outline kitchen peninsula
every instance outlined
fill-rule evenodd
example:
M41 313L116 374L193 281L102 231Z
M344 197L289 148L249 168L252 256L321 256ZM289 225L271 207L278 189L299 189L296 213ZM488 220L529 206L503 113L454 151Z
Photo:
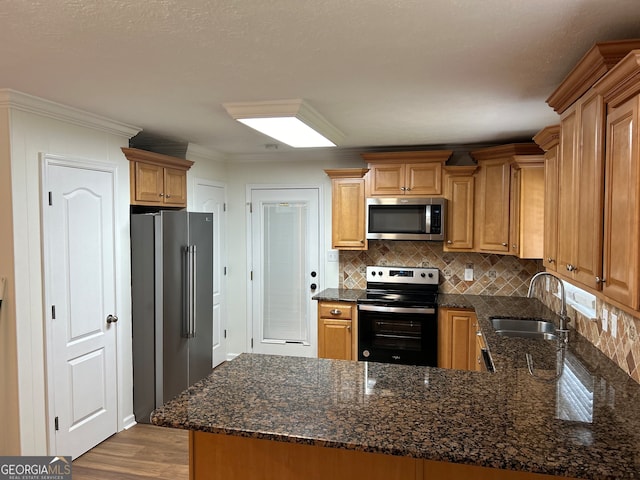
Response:
M535 316L555 320L555 315L537 300L519 297L440 295L440 305L475 309L497 370L491 373L375 363L244 354L220 367L213 373L152 414L153 424L190 430L191 479L210 478L298 478L437 479L444 478L511 479L542 479L557 476L598 479L640 478L640 386L578 334L572 333L563 363L564 373L559 381L548 381L555 373L555 342L498 337L489 324L489 315ZM534 378L527 371L525 353L532 353L540 379Z

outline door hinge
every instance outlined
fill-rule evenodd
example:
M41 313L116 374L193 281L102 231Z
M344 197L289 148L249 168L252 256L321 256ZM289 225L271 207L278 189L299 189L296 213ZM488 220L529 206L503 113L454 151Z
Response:
M251 348L252 350L254 346L254 342L252 337L251 342Z
M252 203L250 202L248 203L249 209L249 213L253 213L252 208Z
M227 204L225 203L223 203L223 212L226 212L227 210Z
M59 418L57 415L54 420L54 423L55 431L58 431L59 429Z
M224 337L226 340L227 336L227 331L228 330L224 329Z
M250 271L250 280L253 281L253 271Z
M227 267L225 267L227 266L223 267L223 275L225 275L226 277L227 273Z
M52 319L56 319L56 310L55 305L52 305L51 308L51 313Z
M53 202L52 193L50 190L48 193L48 202L49 206L52 206Z

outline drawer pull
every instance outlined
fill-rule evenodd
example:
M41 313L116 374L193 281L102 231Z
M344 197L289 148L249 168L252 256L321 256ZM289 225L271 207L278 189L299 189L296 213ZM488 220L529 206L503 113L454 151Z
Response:
M338 309L333 309L329 312L333 315L341 315L342 313L342 311Z

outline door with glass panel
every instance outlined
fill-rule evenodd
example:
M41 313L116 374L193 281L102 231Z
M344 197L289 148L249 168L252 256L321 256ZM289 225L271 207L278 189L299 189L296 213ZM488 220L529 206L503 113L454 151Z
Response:
M253 188L250 193L251 199L251 277L252 315L251 334L252 352L259 353L304 356L317 356L317 317L312 296L319 291L319 188L264 189Z

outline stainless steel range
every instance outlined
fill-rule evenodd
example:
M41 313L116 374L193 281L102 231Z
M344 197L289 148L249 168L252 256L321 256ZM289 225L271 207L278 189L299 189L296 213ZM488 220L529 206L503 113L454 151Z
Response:
M432 366L437 366L437 294L439 279L439 270L434 268L418 268L369 266L366 270L367 286L366 295L358 301L358 360Z

